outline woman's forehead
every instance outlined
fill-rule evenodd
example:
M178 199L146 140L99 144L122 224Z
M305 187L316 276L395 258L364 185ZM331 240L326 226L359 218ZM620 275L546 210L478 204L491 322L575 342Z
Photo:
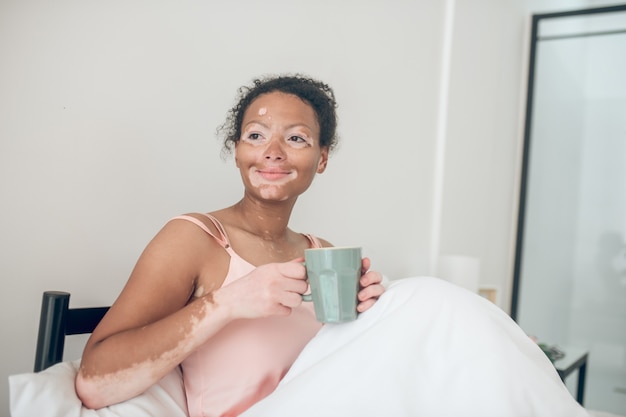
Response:
M259 96L252 101L244 113L244 120L248 120L259 118L266 119L270 119L274 117L280 117L297 120L301 120L318 128L318 119L314 109L310 104L295 95L281 92L271 92Z

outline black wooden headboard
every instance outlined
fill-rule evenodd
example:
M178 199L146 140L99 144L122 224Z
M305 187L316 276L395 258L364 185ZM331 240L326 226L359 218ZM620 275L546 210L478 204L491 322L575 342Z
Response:
M64 360L63 355L65 336L80 334L91 333L110 307L74 308L69 308L70 293L57 291L44 291L42 300L34 368L36 373Z

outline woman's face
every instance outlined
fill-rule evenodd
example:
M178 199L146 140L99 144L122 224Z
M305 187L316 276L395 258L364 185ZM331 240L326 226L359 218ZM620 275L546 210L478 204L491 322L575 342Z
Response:
M316 173L322 173L325 169L328 157L328 148L320 148L319 139L320 130L315 113L311 106L296 96L279 92L272 92L260 96L253 101L244 114L241 129L242 135L235 148L235 162L240 171L247 192L265 200L283 201L296 198L309 187Z

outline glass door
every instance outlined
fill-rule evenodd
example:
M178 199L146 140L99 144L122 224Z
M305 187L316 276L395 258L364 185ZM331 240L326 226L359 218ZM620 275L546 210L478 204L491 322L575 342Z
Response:
M524 162L512 307L512 316L527 333L546 343L588 349L590 353L585 394L585 407L626 415L626 5L614 7L534 16Z

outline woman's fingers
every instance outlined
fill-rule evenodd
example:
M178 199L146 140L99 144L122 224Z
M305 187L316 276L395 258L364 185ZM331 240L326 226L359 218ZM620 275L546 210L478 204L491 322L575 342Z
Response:
M367 310L373 306L375 304L376 300L374 299L369 299L365 301L358 304L357 306L357 310L360 314L361 313Z
M301 262L287 262L285 263L276 263L259 266L254 271L224 287L218 290L226 295L236 308L236 314L244 318L251 318L266 317L274 315L289 315L292 309L302 304L302 294L306 292L308 287L306 280L306 271Z
M285 292L281 297L280 303L281 305L289 308L290 309L296 308L302 304L302 296L300 293L292 292Z
M360 279L360 284L363 288L382 282L382 276L379 272L375 271L369 271L365 273L364 273Z
M282 276L289 278L302 280L306 280L306 268L302 263L303 259L299 261L300 258L293 261L282 263L273 264L276 268L278 273Z
M363 275L367 273L371 266L371 262L369 258L368 257L364 257L362 260L362 265L361 274Z
M382 275L376 271L368 271L362 275L360 281L361 289L358 294L359 305L357 307L357 311L362 312L368 310L385 291L385 287L381 284L382 280ZM364 258L363 266L369 266L369 259Z
M384 293L385 289L381 284L374 284L364 288L359 291L358 296L359 301L364 301L370 299L376 299L380 297Z

